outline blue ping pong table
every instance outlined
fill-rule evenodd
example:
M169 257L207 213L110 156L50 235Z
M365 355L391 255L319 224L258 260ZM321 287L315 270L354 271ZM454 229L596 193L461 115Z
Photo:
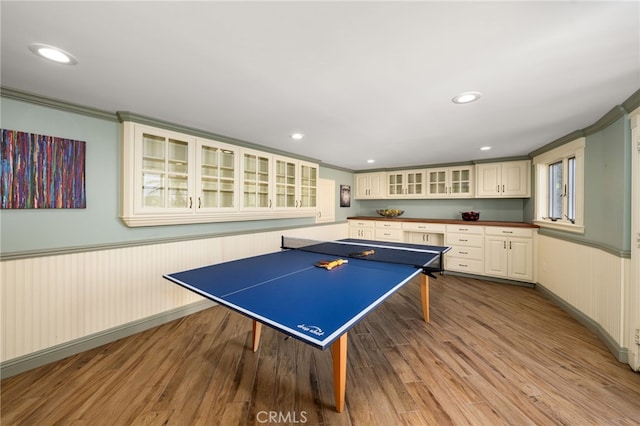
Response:
M434 272L443 271L443 254L450 248L444 247L348 239L332 242L310 243L300 249L288 249L283 238L283 251L276 252L165 275L167 279L246 316L253 320L253 350L257 352L261 330L261 324L265 324L287 335L323 350L332 346L335 401L337 411L342 412L344 407L346 383L347 332L376 307L419 274L424 321L429 322L429 277ZM319 261L339 259L349 261L330 270L316 266Z

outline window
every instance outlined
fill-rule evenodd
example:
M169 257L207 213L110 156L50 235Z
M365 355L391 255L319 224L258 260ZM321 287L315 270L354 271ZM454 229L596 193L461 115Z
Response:
M584 137L544 153L534 158L536 178L536 194L535 203L536 217L535 221L539 226L560 229L572 232L584 232L583 217L584 171Z

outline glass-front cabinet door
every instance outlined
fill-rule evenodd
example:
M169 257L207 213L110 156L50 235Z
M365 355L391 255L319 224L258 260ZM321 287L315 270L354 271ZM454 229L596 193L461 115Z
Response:
M272 208L272 203L270 191L270 169L271 157L258 152L250 151L243 151L242 168L242 209L268 209Z
M199 166L197 207L198 211L210 209L216 209L216 211L232 210L237 208L237 180L236 176L238 156L237 151L234 147L222 143L218 143L207 141L199 141L197 162Z
M428 196L444 196L448 193L447 178L447 169L433 169L427 171L428 179Z
M388 181L387 194L390 196L402 196L404 193L404 183L403 179L404 175L401 173L389 172L387 176Z
M163 128L124 120L122 124L122 186L120 219L129 227L252 220L265 220L281 218L315 217L317 206L318 165L299 160L234 145L230 142L181 133Z
M156 134L142 131L140 135L141 163L139 178L141 179L140 194L137 198L139 203L138 210L147 211L175 211L188 210L193 207L193 198L190 192L190 173L192 165L191 151L193 142L187 138L182 138Z
M318 173L318 169L317 165L301 162L300 165L300 199L298 207L308 209L314 209L317 207Z
M409 197L414 196L420 196L424 195L424 171L412 171L406 173L406 184L405 195Z
M275 170L274 174L275 182L274 186L275 194L275 208L293 208L297 207L297 174L298 166L296 161L287 159L282 159L276 157L274 161L275 165Z
M452 167L450 170L451 181L450 182L450 194L453 196L466 196L471 195L472 191L472 178L473 174L472 172L472 168L468 166L462 167Z

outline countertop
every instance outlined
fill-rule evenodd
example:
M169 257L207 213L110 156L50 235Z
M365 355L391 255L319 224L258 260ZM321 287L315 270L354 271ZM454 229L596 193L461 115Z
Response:
M488 226L508 227L531 228L539 228L539 226L534 224L522 222L498 221L485 221L481 220L475 221L469 221L450 219L413 218L401 216L394 218L387 218L380 216L357 216L353 217L348 217L347 220L364 220L387 221L414 222L415 223L433 223L446 224L465 225Z

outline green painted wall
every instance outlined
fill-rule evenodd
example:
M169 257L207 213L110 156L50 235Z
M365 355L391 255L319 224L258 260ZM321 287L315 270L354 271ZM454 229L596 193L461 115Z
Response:
M4 128L86 141L86 189L87 209L52 209L2 210L0 220L0 246L2 254L134 242L158 239L262 230L273 228L311 225L315 223L315 218L284 219L150 227L129 228L119 220L120 198L120 124L114 116L113 121L3 97L0 100L0 126ZM348 172L321 167L319 176L334 179L339 183L352 184L353 176ZM336 220L345 219L356 212L355 206L350 209L343 209L338 212Z
M0 217L0 252L4 254L144 241L167 238L255 231L281 227L306 226L314 223L314 218L288 219L132 228L126 227L119 219L120 177L120 124L107 114L102 118L12 98L0 97L0 127L87 141L86 177L87 191L87 208L75 210L3 210ZM631 139L628 118L624 116L586 137L585 162L585 235L580 235L544 230L546 234L607 248L615 252L629 253L630 247L631 153ZM354 175L346 170L320 165L320 178L334 179L336 186L336 221L342 221L351 216L363 215L372 216L378 208L398 208L406 211L405 217L458 218L461 211L480 210L482 220L521 221L532 221L534 199L398 200L355 200ZM351 185L351 207L339 208L339 185Z

